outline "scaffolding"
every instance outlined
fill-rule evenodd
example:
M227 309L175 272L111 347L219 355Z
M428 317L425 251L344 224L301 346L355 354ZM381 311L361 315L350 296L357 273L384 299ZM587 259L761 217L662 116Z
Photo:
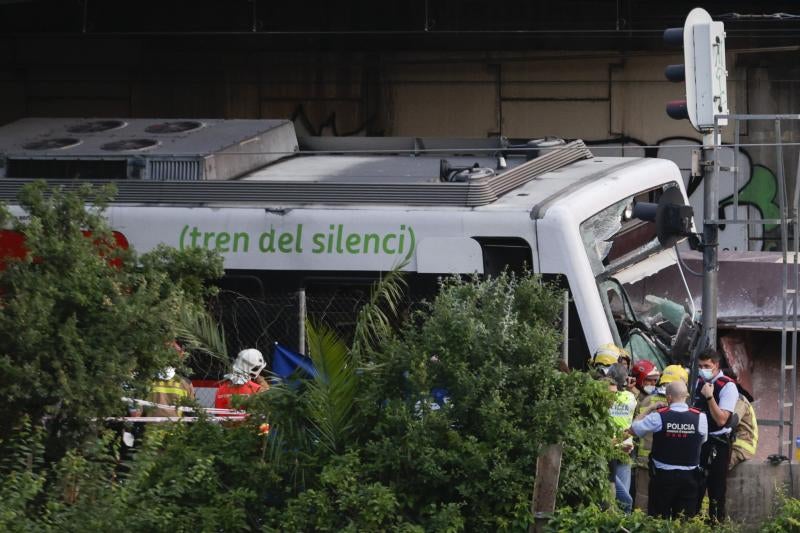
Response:
M719 186L720 171L729 171L733 178L733 218L720 218L719 210L704 214L705 222L716 226L742 224L748 228L761 225L765 234L767 225L779 226L782 261L781 294L782 317L781 322L780 378L778 384L777 419L757 419L761 426L778 426L777 456L791 458L794 439L795 404L797 395L797 359L798 291L800 287L800 269L798 265L798 253L800 249L800 232L798 228L798 210L800 202L800 155L798 158L797 171L792 189L792 201L788 201L785 163L784 122L800 121L800 114L731 114L716 116L713 132L714 145L706 148L712 151L714 182ZM742 219L739 215L739 190L743 185L739 170L739 159L741 126L754 121L773 121L774 144L768 144L775 149L776 172L780 217L776 219L751 219L746 208ZM734 154L733 167L722 167L720 160L720 126L731 121L734 131L733 142Z

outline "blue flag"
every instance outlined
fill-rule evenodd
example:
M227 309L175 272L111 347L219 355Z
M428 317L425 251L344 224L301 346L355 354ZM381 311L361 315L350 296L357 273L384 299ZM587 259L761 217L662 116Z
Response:
M273 354L272 369L272 373L284 379L289 377L299 369L306 373L310 377L316 375L316 370L311 359L306 356L293 351L275 342Z

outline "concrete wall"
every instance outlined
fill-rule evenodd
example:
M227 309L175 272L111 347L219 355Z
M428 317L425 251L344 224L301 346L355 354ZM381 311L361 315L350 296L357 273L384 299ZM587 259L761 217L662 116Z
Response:
M766 463L748 461L737 466L729 475L727 490L727 512L732 519L745 525L747 530L757 531L757 526L771 516L778 501L778 493L791 494L795 497L800 497L800 467L783 463L776 466Z
M679 57L657 53L621 54L617 52L547 53L434 53L372 54L363 52L275 54L265 50L232 50L209 43L168 44L132 39L31 39L0 40L0 124L26 116L272 118L295 118L300 114L314 132L345 134L363 131L373 134L424 136L473 136L502 135L527 138L549 135L597 140L628 136L650 143L667 136L699 137L684 121L672 121L664 114L664 102L680 97L682 86L664 81L663 66L679 61ZM735 95L744 78L731 84L731 93Z

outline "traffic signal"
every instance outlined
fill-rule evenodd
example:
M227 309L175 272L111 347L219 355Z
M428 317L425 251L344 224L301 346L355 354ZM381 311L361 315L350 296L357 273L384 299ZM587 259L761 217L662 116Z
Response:
M724 24L712 20L709 14L702 8L695 8L689 13L683 28L670 28L664 31L664 40L667 45L682 46L684 53L684 64L667 66L665 73L667 79L674 82L685 82L686 99L673 101L667 103L667 114L674 119L689 119L695 129L702 132L713 129L715 115L725 115L729 114L727 100L727 76L725 54L725 41ZM720 120L719 125L726 125L728 120Z
M685 204L683 196L678 187L670 187L663 192L658 203L638 202L634 203L632 217L645 221L655 222L657 237L661 245L665 248L671 247L681 238L693 235L692 229L693 209L690 205Z

